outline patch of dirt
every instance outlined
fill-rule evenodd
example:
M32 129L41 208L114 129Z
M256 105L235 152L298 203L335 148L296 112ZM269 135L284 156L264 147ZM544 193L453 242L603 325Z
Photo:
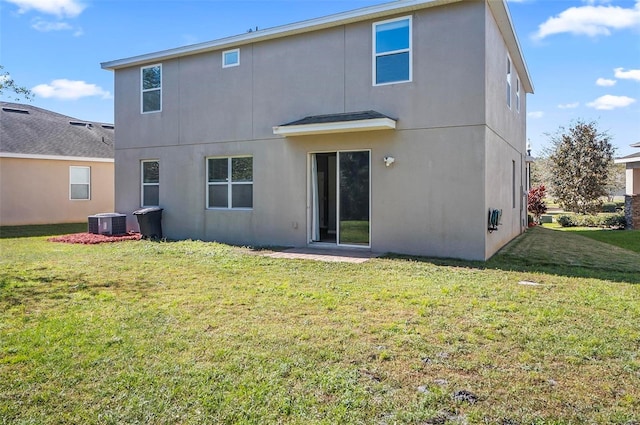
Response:
M58 236L47 239L48 241L53 242L73 243L80 244L93 244L117 242L128 240L141 240L141 234L131 232L126 234L116 235L107 235L90 233L84 232L86 233L81 233Z

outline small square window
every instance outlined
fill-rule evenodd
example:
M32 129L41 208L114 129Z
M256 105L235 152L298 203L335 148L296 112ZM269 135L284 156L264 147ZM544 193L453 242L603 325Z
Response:
M243 156L241 157L229 157L207 158L207 197L206 204L209 209L253 209L253 157L249 156Z
M240 65L239 64L240 58L240 53L239 49L235 49L226 51L225 50L222 54L223 58L223 68L231 67Z

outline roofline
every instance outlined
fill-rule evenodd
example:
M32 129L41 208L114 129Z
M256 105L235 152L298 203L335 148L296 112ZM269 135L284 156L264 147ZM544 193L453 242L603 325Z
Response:
M615 164L637 163L640 163L640 157L636 156L636 157L627 156L629 157L624 157L616 159L614 161Z
M511 58L517 70L526 93L534 94L534 89L529 70L520 45L506 0L498 1L487 0L488 6L492 10L504 39L505 39L508 51L518 53ZM502 31L507 24L511 34Z
M640 148L640 142L636 142L638 143L634 143L629 146L634 147Z
M320 134L341 133L378 130L387 130L396 128L396 121L389 118L375 118L369 119L346 121L292 125L273 126L273 132L275 135L288 136L314 135Z
M0 152L0 158L32 159L52 160L71 161L92 162L113 163L115 159L111 158L80 157L72 156L46 155L38 154L14 153L6 152Z
M101 63L102 69L113 70L135 66L213 51L232 48L244 45L328 28L391 15L405 13L430 7L459 2L463 0L399 0L391 2L367 7L271 28L191 45L115 60ZM505 0L485 0L495 16L509 50L517 54L514 63L521 76L524 88L527 93L533 93L533 87L528 69L521 50ZM505 29L509 30L513 36L510 37ZM503 27L508 24L508 28Z

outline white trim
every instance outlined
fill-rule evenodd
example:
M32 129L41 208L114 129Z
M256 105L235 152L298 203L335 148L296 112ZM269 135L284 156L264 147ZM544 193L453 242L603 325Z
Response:
M144 183L144 163L151 162L158 162L158 169L160 166L160 159L145 159L140 161L140 184L141 182L140 190L141 188L140 195L140 203L141 207L150 207L159 206L160 197L160 193L158 193L158 205L145 205L144 200L144 190L145 186L157 186L159 192L160 186L160 170L158 170L158 183Z
M234 49L228 50L222 52L222 68L226 68L235 67L240 65L240 51L239 47ZM231 53L235 53L233 52L237 53L237 61L233 63L229 64L226 63L226 54Z
M626 158L622 157L624 158L615 159L614 162L614 163L618 164L631 163L640 163L640 157L636 157Z
M91 201L91 166L69 166L69 201ZM78 183L72 181L71 170L74 169L84 169L88 170L88 182ZM85 198L72 198L72 185L84 185L88 186L87 197Z
M512 108L512 92L513 90L512 85L512 81L513 67L512 60L507 52L507 71L506 75L507 93L506 104L509 110L513 109Z
M389 118L377 118L352 121L344 121L325 123L295 125L273 126L273 133L276 135L289 136L312 135L320 134L341 133L364 131L387 130L396 128L396 121Z
M517 113L520 113L520 103L521 99L520 94L520 80L518 76L516 74L516 109Z
M372 167L372 148L366 148L364 149L330 150L311 151L307 152L307 236L307 246L311 247L338 248L349 248L367 250L371 250L372 244L372 179L373 172ZM340 214L340 193L339 189L340 183L339 175L340 171L339 160L339 154L342 152L369 152L369 245L340 244ZM315 216L312 189L312 185L315 181L311 175L314 172L312 164L315 155L324 153L336 153L336 242L322 242L313 240L313 233L311 228L314 224L314 214Z
M205 210L222 210L245 211L253 211L254 195L253 189L254 187L254 174L253 169L254 159L253 155L229 155L227 156L209 156L205 157L205 173L206 171L205 180L206 189L205 200ZM251 158L252 162L252 174L250 182L236 182L232 181L232 163L234 158ZM227 159L227 182L209 182L209 159ZM251 207L233 207L233 185L251 185L252 187ZM227 207L210 207L209 194L209 186L227 186Z
M49 160L73 161L92 162L113 163L115 159L111 158L104 158L82 157L68 156L46 155L34 154L16 153L0 152L0 158L34 159Z
M150 65L140 67L140 108L141 114L148 114L162 112L163 101L162 100L163 72L161 62L156 64ZM148 89L144 89L144 75L144 70L149 68L153 68L158 66L160 70L160 87ZM160 104L158 110L144 111L144 93L156 91L157 89L160 93Z
M383 86L393 84L398 84L412 82L413 72L412 73L413 65L413 33L412 29L413 25L411 15L390 19L372 23L372 86ZM380 25L407 20L409 21L408 48L392 51L388 51L381 53L376 53L376 28ZM376 58L383 56L387 56L399 53L404 53L408 51L409 57L409 72L408 79L381 83L377 83L377 73Z

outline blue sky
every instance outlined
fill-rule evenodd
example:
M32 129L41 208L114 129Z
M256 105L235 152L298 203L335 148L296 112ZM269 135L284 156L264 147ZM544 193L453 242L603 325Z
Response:
M81 119L102 122L113 122L113 74L100 68L103 62L244 33L250 28L267 28L382 3L387 1L363 0L340 1L330 0L233 0L0 0L0 62L19 84L32 89L37 94L31 104ZM574 119L597 120L600 129L608 131L620 156L634 152L628 145L640 141L640 0L511 0L508 7L534 83L535 94L527 96L527 132L535 155L539 155L559 126L570 126Z

